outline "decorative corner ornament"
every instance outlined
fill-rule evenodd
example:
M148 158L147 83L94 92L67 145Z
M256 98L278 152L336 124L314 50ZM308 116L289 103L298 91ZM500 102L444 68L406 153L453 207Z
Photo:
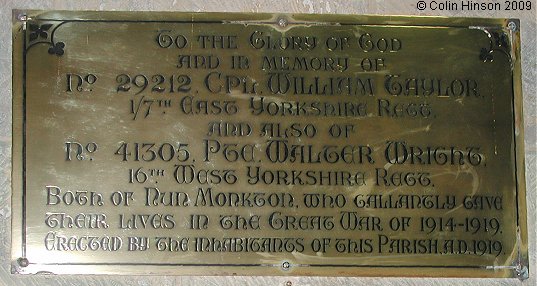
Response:
M54 34L56 30L63 22L57 24L49 23L43 23L35 21L27 21L29 22L25 25L28 29L26 33L26 37L27 49L28 50L37 44L46 44L51 45L47 52L52 55L62 56L64 53L65 43L60 41L54 42Z

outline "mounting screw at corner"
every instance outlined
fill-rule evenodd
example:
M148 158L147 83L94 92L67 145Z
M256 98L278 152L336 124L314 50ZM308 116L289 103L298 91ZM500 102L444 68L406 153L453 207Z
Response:
M521 281L525 280L529 278L529 272L527 267L523 265L517 265L516 272L518 277Z
M287 20L283 18L279 18L278 21L278 25L283 28L284 26L285 28L288 24L288 21Z
M17 17L18 20L21 21L27 21L28 19L27 15L25 14L19 14Z
M29 264L29 262L27 258L19 258L17 261L18 265L22 267L27 267Z
M508 23L508 27L511 31L515 32L517 30L517 26L515 22L512 21Z
M291 281L287 281L285 284L285 286L292 286L292 282Z
M285 270L289 270L290 266L291 266L289 262L286 261L282 263L282 269Z

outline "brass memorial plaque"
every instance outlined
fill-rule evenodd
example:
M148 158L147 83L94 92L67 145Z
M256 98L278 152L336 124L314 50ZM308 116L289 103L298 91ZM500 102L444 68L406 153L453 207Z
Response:
M519 21L500 19L326 15L225 14L118 12L14 11L13 44L13 173L12 272L21 274L42 273L229 275L415 276L476 277L529 277L528 266L523 140Z

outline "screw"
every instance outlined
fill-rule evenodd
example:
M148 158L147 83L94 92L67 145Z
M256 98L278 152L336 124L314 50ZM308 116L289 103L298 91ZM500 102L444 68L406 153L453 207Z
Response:
M287 281L285 284L285 286L292 286L292 282L291 281Z
M291 266L289 262L286 261L282 263L282 267L284 270L288 270L290 267Z
M508 23L508 27L512 32L513 30L513 32L517 30L517 26L515 22L512 21Z
M282 27L282 28L287 26L288 25L288 21L287 20L283 18L279 18L278 21L279 26Z
M17 261L17 262L19 265L19 266L23 267L27 267L29 264L29 262L27 258L19 258Z

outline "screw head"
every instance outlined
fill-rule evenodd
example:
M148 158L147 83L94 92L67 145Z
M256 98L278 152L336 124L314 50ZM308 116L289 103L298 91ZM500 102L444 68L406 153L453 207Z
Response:
M282 263L282 267L284 270L288 270L290 267L291 266L289 262L286 261Z
M292 282L291 281L287 281L285 284L285 286L292 286Z
M288 24L288 21L287 20L283 18L279 18L278 21L278 25L283 28L284 26L285 28Z
M22 257L18 259L17 262L19 266L23 267L27 267L29 264L29 262L27 258L22 258Z
M517 26L515 22L512 21L508 23L508 27L512 32L513 30L513 32L517 30Z

